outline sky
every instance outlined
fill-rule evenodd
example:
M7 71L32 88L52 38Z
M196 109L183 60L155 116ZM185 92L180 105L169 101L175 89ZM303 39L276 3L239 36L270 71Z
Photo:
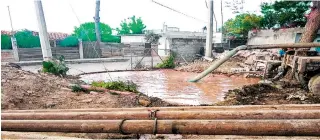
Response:
M196 20L170 10L154 3L150 0L101 0L100 9L100 21L109 25L113 28L119 27L121 21L124 19L134 15L137 17L141 17L148 29L162 29L163 23L164 23L170 27L178 27L182 31L201 31L202 29L207 23L203 22L208 20L207 15L208 14L205 0L154 0L160 3L194 17L203 21ZM48 32L55 32L72 33L75 26L79 26L81 23L88 22L94 22L93 18L95 13L95 0L42 0L42 2L45 18ZM9 15L7 6L9 6L11 14L13 27L14 30L26 29L38 31L38 28L34 4L34 0L0 0L0 14L1 18L0 27L1 30L11 30ZM244 7L245 11L254 12L254 11L259 12L261 1L263 0L245 0ZM219 27L221 24L221 10L220 4L221 0L214 0L214 10ZM224 21L235 16L229 8L223 7L223 11ZM231 1L229 0L223 0L223 5L225 1Z

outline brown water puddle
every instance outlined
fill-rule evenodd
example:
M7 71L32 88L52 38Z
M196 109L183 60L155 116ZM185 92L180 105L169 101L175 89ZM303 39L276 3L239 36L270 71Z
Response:
M223 100L224 95L228 90L243 86L244 85L255 84L260 80L257 78L245 78L241 76L234 76L230 77L223 75L212 75L208 76L202 80L197 83L191 83L186 81L198 74L194 73L182 72L171 70L160 70L158 71L150 71L128 72L115 72L109 73L113 80L130 80L136 83L139 87L139 91L148 95L149 96L158 97L166 101L174 103L193 105L206 104L211 104ZM110 81L110 76L106 73L101 73L99 74L83 75L81 79L88 83L90 83L97 80Z

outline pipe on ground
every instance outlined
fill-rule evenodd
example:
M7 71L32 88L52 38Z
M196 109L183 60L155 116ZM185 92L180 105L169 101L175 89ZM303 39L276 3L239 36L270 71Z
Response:
M96 108L74 109L50 109L28 110L2 110L2 113L20 113L45 112L101 112L122 111L146 111L150 110L169 111L195 111L199 110L212 111L230 111L237 110L235 111L256 110L320 110L320 104L287 104L285 105L248 105L226 106L189 106L167 107L150 107L128 108Z
M131 119L140 120L156 118L161 120L168 119L200 119L204 120L209 119L320 119L320 110L275 110L267 111L269 110L260 111L254 110L256 111L158 111L152 115L150 111L136 111L106 112L65 112L33 113L1 113L1 120L104 120L127 119Z
M120 133L118 132L137 134L187 134L210 135L258 135L281 136L285 135L288 136L297 136L295 135L304 136L320 136L320 119L310 120L311 119L302 120L160 120L156 121L152 120L127 120L123 122L122 120L1 120L2 130L3 131L38 132L61 132L84 133Z

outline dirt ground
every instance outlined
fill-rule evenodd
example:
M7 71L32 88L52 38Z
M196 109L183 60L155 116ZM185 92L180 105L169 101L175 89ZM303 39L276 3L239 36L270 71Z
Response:
M73 77L61 78L53 75L41 73L39 74L33 73L9 66L2 65L1 67L2 71L1 76L2 92L1 97L2 95L1 108L4 109L55 109L78 108L112 108L127 107L150 106L169 106L170 104L165 102L160 99L156 98L150 98L144 95L130 94L132 95L116 95L105 93L92 92L88 93L82 93L84 92L76 93L72 92L68 85L72 84L83 83L83 82L78 80L78 77ZM141 102L148 102L147 105Z

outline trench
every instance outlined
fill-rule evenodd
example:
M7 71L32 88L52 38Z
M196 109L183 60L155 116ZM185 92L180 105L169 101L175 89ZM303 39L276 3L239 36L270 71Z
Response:
M156 97L160 98L168 102L173 103L187 105L195 105L212 104L223 100L224 94L229 90L240 87L246 85L258 83L259 78L246 78L242 76L230 76L214 74L208 76L202 80L197 83L191 83L186 81L194 76L198 73L182 72L171 70L157 70L155 71L141 71L119 72L115 72L94 74L82 75L80 79L90 84L93 81L108 81L113 80L132 81L138 85L138 90L143 93L149 96Z

